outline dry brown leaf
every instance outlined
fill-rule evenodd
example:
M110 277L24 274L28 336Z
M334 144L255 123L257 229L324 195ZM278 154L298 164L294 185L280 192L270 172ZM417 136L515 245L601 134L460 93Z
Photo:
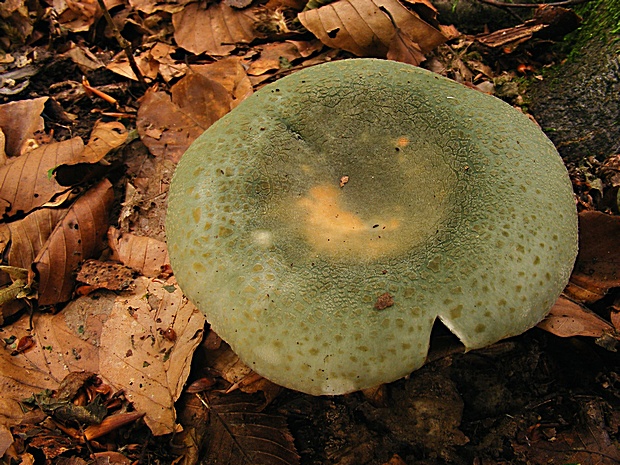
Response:
M191 67L193 71L217 82L223 86L235 99L233 106L252 94L253 88L245 69L238 58L234 57L227 57L213 63L204 65L194 65Z
M274 465L294 465L299 464L299 457L296 451L293 438L288 429L286 418L280 415L272 415L262 412L264 405L260 398L241 393L235 393L220 395L212 393L205 395L207 399L206 403L209 407L208 428L206 432L207 441L204 450L203 463L219 463L245 465L255 464Z
M324 45L318 39L312 39L314 40L306 41L288 40L287 42L291 43L295 45L300 55L304 58L306 58L318 52L323 49Z
M4 150L9 157L13 157L21 155L28 139L33 137L34 132L43 129L43 120L41 115L48 97L41 97L35 99L18 101L0 105L0 128L4 134L6 140Z
M78 295L85 295L98 289L105 289L115 291L132 291L135 287L133 283L137 273L132 269L121 264L108 261L102 261L94 259L89 259L82 264L77 274L76 279L79 283L83 283L87 286L80 286L77 291ZM79 292L85 288L87 291Z
M99 347L101 330L111 311L115 298L113 294L101 293L95 299L91 297L84 297L71 302L60 313L53 315L36 312L33 316L33 321L35 345L29 350L14 356L5 348L0 348L0 389L3 394L0 398L0 423L9 424L17 424L25 415L20 406L20 401L43 389L55 389L68 373L75 371L99 372ZM29 315L25 315L17 321L4 329L4 335L20 338L29 334Z
M69 165L79 163L95 163L99 161L111 151L121 146L125 141L127 137L127 131L124 125L119 122L107 122L97 121L94 126L89 141L85 147L79 159L64 164Z
M258 47L260 54L259 58L252 62L247 71L251 75L260 75L269 71L278 70L284 67L289 67L294 60L301 58L301 55L295 44L288 42L274 42Z
M387 52L387 59L410 64L416 66L426 59L417 43L414 42L409 35L404 32L399 28L395 28L395 33L391 43Z
M166 157L172 160L177 161L191 143L214 122L229 111L232 107L232 97L222 85L199 74L193 73L183 78L171 88L172 98L163 92L147 91L138 112L137 126L141 139L153 155Z
M134 8L145 13L150 14L160 11L168 13L175 13L181 11L185 5L196 1L194 0L156 0L158 1L150 0L129 0L129 4Z
M252 10L236 10L223 3L212 4L205 9L200 3L193 3L188 5L181 11L173 15L172 19L175 30L174 36L177 44L184 49L196 54L204 53L215 56L225 56L237 48L237 44L250 42L257 36L253 27L255 20Z
M19 405L20 401L44 389L55 389L69 372L86 371L100 374L103 380L117 390L123 390L129 399L134 400L138 411L146 414L147 424L154 425L154 431L171 431L175 429L174 401L178 396L186 380L193 352L201 339L205 317L185 300L180 290L170 283L138 277L136 293L129 296L117 296L110 292L102 292L73 300L57 315L36 313L33 320L35 345L27 351L11 357L9 349L0 348L0 424L16 425L25 415ZM4 335L20 337L30 334L28 314L4 329ZM177 338L172 340L166 330L172 330Z
M148 277L159 277L170 265L166 244L164 242L151 238L127 233L123 234L115 228L111 227L108 232L108 239L110 247L113 252L113 259L116 260Z
M21 220L9 223L0 223L0 252L4 254L6 264L17 267L29 269L35 258L41 250L59 221L66 213L68 209L45 208L33 212Z
M538 327L560 337L586 336L593 337L602 337L606 334L612 334L614 330L613 326L608 322L593 312L582 306L562 296L556 302L548 314L542 322L538 324Z
M179 287L142 277L136 280L136 292L131 296L118 298L110 315L104 324L101 334L100 372L103 377L114 381L114 385L123 388L128 399L133 402L137 410L146 413L145 421L155 435L167 434L177 431L174 403L179 397L190 370L191 356L201 341L205 322L204 317L183 295ZM170 331L174 334L174 338L169 337Z
M409 10L396 0L340 0L322 7L301 12L298 16L301 23L326 45L330 47L349 51L359 56L366 56L385 57L390 47L395 31L392 21L415 43L420 47L422 53L426 53L448 39L441 32L424 21L415 13ZM389 12L390 17L381 10Z
M44 145L15 159L7 165L0 167L0 205L4 205L6 209L2 213L4 217L26 214L39 207L57 205L65 201L66 197L56 198L63 194L70 196L70 190L60 185L52 174L55 169L63 165L71 165L79 163L91 163L99 160L110 150L119 146L123 143L126 137L126 132L121 123L96 123L89 145L84 146L83 141L78 137L64 141Z
M50 171L61 165L73 161L82 153L84 145L80 138L74 138L64 141L45 145L17 158L6 166L0 167L0 198L6 202L7 207L3 213L4 216L12 217L18 214L26 214L34 209L43 205L52 199L57 194L68 189L59 185L54 178L49 176Z
M174 79L183 76L187 70L186 64L171 57L176 50L175 47L161 42L157 42L134 58L138 67L145 78L152 80L156 79L159 73L167 83ZM125 52L119 52L107 66L107 69L120 75L136 81L138 80L130 65Z
M224 379L232 385L227 391L240 390L247 393L254 393L259 391L263 393L266 403L270 403L281 391L282 387L257 374L242 361L232 350L229 345L220 340L218 345L214 349L206 351L206 361L207 365L215 370ZM215 333L211 331L208 337L220 339Z
M52 4L56 17L56 21L65 28L73 32L82 32L87 31L94 23L97 16L100 12L97 0L54 0Z
M167 83L174 79L183 76L187 70L186 64L172 58L172 54L178 49L170 45L158 41L150 50L150 57L158 63L158 72Z
M91 258L101 250L107 229L109 212L114 198L112 186L109 181L104 180L97 185L90 189L68 209L62 221L58 223L34 261L34 266L38 273L38 305L51 305L69 300L73 291L74 281L73 274L83 260Z
M62 55L69 57L80 69L81 72L85 74L105 66L103 62L93 53L86 47L72 43L70 49Z
M139 80L132 69L126 54L123 50L113 57L110 63L106 67L106 69L126 78L136 81ZM150 53L150 50L147 50L134 57L135 62L143 76L148 80L154 80L158 74L159 63L153 60Z
M574 269L566 292L575 300L588 303L594 302L603 297L610 288L620 286L620 217L607 215L596 211L587 211L579 213L579 250Z

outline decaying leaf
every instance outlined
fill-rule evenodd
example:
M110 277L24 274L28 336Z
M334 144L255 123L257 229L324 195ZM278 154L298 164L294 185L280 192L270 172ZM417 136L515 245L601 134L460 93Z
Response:
M620 462L620 451L611 428L606 425L614 423L612 411L613 407L592 396L574 396L578 411L560 424L542 421L527 427L526 440L518 440L524 436L518 435L511 441L512 447L520 462L525 459L528 463L548 464L554 463L571 464L616 465ZM574 418L579 418L578 423Z
M206 397L205 403L208 409L209 422L206 434L208 439L203 463L217 463L243 465L265 464L294 465L299 463L299 457L295 449L293 438L288 430L285 417L277 415L266 414L261 412L264 405L262 401L250 395L239 392L221 395L211 394Z
M620 286L620 217L608 215L593 211L584 211L579 214L579 251L567 290L570 297L577 301L587 303L595 302L604 296L610 288Z
M138 411L145 412L145 421L155 435L167 434L178 430L173 405L178 398L189 373L192 353L201 341L205 318L192 304L187 301L178 287L172 284L139 277L136 281L136 292L131 296L119 296L101 331L100 373L105 379L113 380L113 385L124 390L127 398L133 403ZM176 336L173 341L164 336L168 328L172 328Z
M533 37L539 37L545 39L553 37L558 38L574 30L579 26L581 19L576 13L571 10L556 6L542 5L534 12L534 18L512 28L502 29L489 33L480 35L476 37L477 41L486 46L493 48L497 48L502 47L505 52L509 53L513 51L521 44L529 40Z
M232 107L232 97L222 85L199 74L193 73L183 78L171 88L172 98L165 93L149 90L145 95L139 110L137 123L138 131L143 142L154 156L163 156L172 160L177 161L191 143L214 122L229 111Z
M8 217L27 214L33 210L45 205L63 195L71 193L68 188L59 184L53 175L54 170L63 165L72 165L80 163L93 163L99 160L111 150L119 146L125 141L126 132L121 123L99 123L94 129L89 143L85 146L82 140L78 137L63 141L41 146L15 159L6 165L0 168L0 203L4 205L3 216ZM76 184L82 180L75 180Z
M549 314L542 322L538 324L538 327L560 337L586 336L600 338L606 335L615 335L614 327L608 322L590 310L562 296L561 296L551 309ZM617 339L620 340L620 335L616 335Z
M326 45L330 47L349 51L358 56L364 56L385 57L392 43L396 32L392 20L407 38L419 46L422 53L426 53L448 39L444 34L421 19L419 15L407 9L397 0L340 0L315 9L306 10L298 15L300 22Z
M48 97L42 97L34 99L18 101L0 105L0 127L6 139L5 146L6 155L12 157L21 155L27 140L33 137L34 132L43 129L43 120L41 115Z
M195 1L196 0L160 0L156 1L150 0L129 0L129 4L137 10L150 14L160 11L168 13L175 13L182 10L186 5Z
M90 189L68 209L63 219L56 226L34 261L38 276L39 305L50 305L66 301L70 299L74 284L73 275L80 262L95 255L102 248L107 228L107 220L113 199L113 193L112 186L109 181L105 180Z
M86 31L94 24L96 17L100 13L97 0L54 0L52 4L56 15L57 21L67 29L73 32L81 32Z
M33 316L34 346L25 352L12 356L8 350L0 346L0 388L3 394L0 398L0 424L17 424L25 415L20 406L21 400L46 389L56 389L69 372L85 371L96 373L116 391L123 390L128 398L133 401L138 412L143 412L156 435L175 430L174 402L178 397L188 375L193 351L200 342L204 325L204 316L186 301L174 283L138 277L135 293L118 296L110 292L102 291L73 300L57 315L37 313ZM4 328L4 334L18 339L29 334L29 319L26 314L16 322ZM174 330L176 339L166 338L164 332L170 328Z
M234 57L227 57L216 62L204 65L195 65L191 67L193 71L221 84L234 98L233 106L237 104L253 93L253 88L245 69L238 58Z
M108 232L109 245L113 251L113 256L112 258L135 270L148 277L158 277L169 268L170 264L166 245L164 242L151 238L127 233L123 234L115 228L111 227Z
M283 388L262 377L256 373L241 360L232 350L229 345L220 340L220 344L212 349L207 351L205 355L206 361L206 365L211 368L231 385L226 392L231 392L238 389L244 392L249 393L263 392L265 399L267 405L281 392ZM214 336L219 339L212 330L207 338Z
M107 261L105 262L99 260L91 259L85 261L81 266L77 274L76 280L84 285L79 287L78 291L86 287L87 291L78 292L80 296L98 289L104 289L116 291L125 291L134 289L133 281L136 276L136 272L132 269L121 264Z
M260 52L259 58L252 62L247 71L251 75L260 75L269 71L278 70L282 68L290 68L293 61L302 57L295 44L291 42L277 42L263 45L259 48Z
M188 5L182 10L172 16L173 23L175 30L174 37L179 46L195 54L205 53L209 55L220 56L225 56L237 48L237 44L247 44L257 37L253 27L255 20L252 10L235 10L223 2L210 4L206 9L199 2Z

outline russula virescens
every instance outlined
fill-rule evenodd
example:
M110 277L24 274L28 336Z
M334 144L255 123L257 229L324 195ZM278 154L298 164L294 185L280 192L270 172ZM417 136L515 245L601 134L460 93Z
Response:
M411 65L374 59L355 59L329 63L305 69L264 87L210 127L185 153L178 166L171 185L166 227L172 267L180 285L190 300L205 313L216 332L259 374L286 387L312 394L340 394L396 380L424 364L433 324L437 317L471 350L523 332L542 320L566 284L577 252L577 216L568 174L553 145L530 119L500 100Z

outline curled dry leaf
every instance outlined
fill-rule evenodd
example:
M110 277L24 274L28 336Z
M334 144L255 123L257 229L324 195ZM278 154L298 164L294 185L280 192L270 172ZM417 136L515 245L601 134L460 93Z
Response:
M166 244L164 242L151 238L127 233L123 234L112 226L108 231L108 238L109 244L113 252L112 258L135 270L148 277L159 277L170 265Z
M69 300L71 296L74 284L74 273L82 261L92 257L101 250L107 229L107 221L114 196L110 181L104 180L89 190L68 209L62 221L58 223L34 261L34 265L38 274L38 301L40 305L51 305Z
M179 288L171 284L142 277L136 280L136 292L131 296L120 296L115 303L111 313L101 331L100 372L103 377L114 381L113 385L123 388L128 399L133 402L137 410L146 413L145 421L155 435L166 434L177 431L174 404L180 395L191 365L191 356L201 340L205 321L203 316L183 295ZM171 327L177 335L175 339L166 338L161 334Z
M153 155L166 157L174 161L178 161L189 145L212 124L232 108L232 97L222 85L199 74L193 73L183 78L171 88L172 98L165 93L148 90L144 97L138 113L137 126L141 139Z
M297 16L302 24L326 45L333 48L346 50L360 56L385 57L391 45L396 32L392 20L407 38L419 46L422 53L426 53L448 39L442 32L428 24L415 13L407 9L397 0L340 0L333 3L314 9L304 11ZM382 10L388 11L389 15Z
M188 5L181 11L173 15L172 19L175 30L174 37L179 46L195 54L205 53L209 55L220 56L225 56L237 48L237 44L251 42L256 36L254 29L255 16L251 10L236 10L223 3L210 4L206 9L199 2Z
M41 97L35 99L18 101L0 105L0 127L6 139L5 146L5 151L7 156L12 157L21 155L27 140L33 137L34 132L43 129L43 120L41 115L48 97Z
M591 211L586 211L579 214L579 250L574 269L566 291L570 297L580 302L590 303L597 301L603 297L610 288L620 286L620 217L607 215L599 212Z

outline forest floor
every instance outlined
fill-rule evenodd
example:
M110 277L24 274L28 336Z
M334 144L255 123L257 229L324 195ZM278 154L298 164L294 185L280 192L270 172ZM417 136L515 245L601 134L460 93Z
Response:
M501 23L484 24L475 32L444 23L428 0L401 1L339 0L327 7L304 10L305 0L195 2L191 0L105 0L106 10L117 30L110 27L98 1L14 0L0 4L0 143L0 203L4 208L0 229L4 287L0 293L0 455L2 463L321 464L602 464L620 464L620 363L615 346L620 337L619 155L573 157L567 162L580 214L580 254L571 282L545 322L520 336L504 340L484 349L463 353L462 344L439 323L434 327L428 364L408 377L373 390L332 397L313 397L277 386L251 372L210 328L174 283L166 249L164 223L168 185L181 154L200 133L263 85L308 66L344 58L373 56L419 65L528 111L528 83L547 78L549 69L562 63L568 51L555 45L580 25L574 11L560 7L512 11L485 5L502 13ZM132 66L118 41L126 38L139 72ZM341 13L353 2L360 13L354 17Z

